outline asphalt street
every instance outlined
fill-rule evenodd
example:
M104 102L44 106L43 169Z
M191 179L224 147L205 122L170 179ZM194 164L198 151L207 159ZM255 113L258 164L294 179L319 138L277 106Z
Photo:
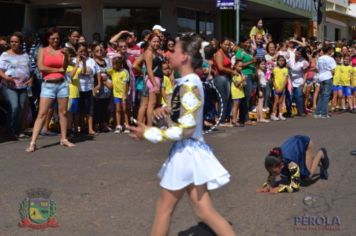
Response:
M212 192L212 197L217 210L232 223L238 235L272 236L277 235L334 235L351 236L356 235L356 167L356 157L350 155L350 151L356 148L356 115L347 113L334 116L330 119L297 118L249 127L225 129L206 135L207 142L213 147L215 154L232 175L231 182L226 186ZM154 145L144 141L139 142L131 139L125 134L99 134L94 140L84 138L76 140L77 147L70 149L59 146L59 137L41 137L38 142L39 150L29 155L24 151L29 141L5 142L0 144L0 236L33 236L37 235L80 236L140 236L149 235L154 213L155 203L159 193L159 183L156 174L167 156L171 144L167 143ZM271 195L255 193L255 190L265 181L267 174L264 168L264 158L270 149L281 144L286 138L296 134L309 135L314 142L316 150L321 147L327 147L331 161L328 181L320 180L296 193ZM57 217L60 227L43 230L20 229L17 225L20 220L19 205L26 196L26 190L37 187L45 187L53 192L50 198L57 203ZM189 199L185 196L179 204L173 216L170 235L177 235L179 231L186 230L197 223ZM314 225L308 224L300 225L300 219L319 219ZM310 205L304 203L303 198L310 196L314 199ZM321 218L329 224L329 228L323 226ZM331 225L336 218L339 224Z

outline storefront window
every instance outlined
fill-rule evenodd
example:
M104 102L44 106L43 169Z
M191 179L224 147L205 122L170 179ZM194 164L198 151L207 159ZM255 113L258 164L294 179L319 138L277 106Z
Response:
M154 24L160 24L160 8L114 8L106 7L103 11L103 22L104 26L105 34L109 36L113 35L121 30L135 30L139 33L146 29L151 29Z
M213 15L206 13L199 12L198 14L199 18L199 33L204 36L210 39L212 37L214 32L214 28Z
M36 28L40 29L42 28L46 28L50 26L55 26L61 31L65 33L69 31L71 29L75 29L80 30L81 28L81 8L38 8L37 11L36 18L35 23L36 21Z
M20 31L23 26L24 14L24 4L10 3L4 3L0 2L0 22L2 22L2 24L0 28L0 36L3 36L8 35L15 31ZM11 16L11 21L10 19Z
M196 32L206 37L207 38L211 38L213 34L214 30L214 24L213 20L214 16L213 15L208 13L190 10L188 9L178 8L177 14L178 22L177 20L178 26L178 32Z
M177 14L178 32L197 32L197 26L196 22L197 20L197 16L196 12L191 10L180 8L178 8Z

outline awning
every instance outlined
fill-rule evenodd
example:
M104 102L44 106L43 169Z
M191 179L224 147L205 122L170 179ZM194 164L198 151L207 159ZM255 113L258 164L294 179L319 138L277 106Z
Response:
M326 17L326 21L327 23L331 23L342 27L347 27L349 26L345 23L339 20L328 17Z

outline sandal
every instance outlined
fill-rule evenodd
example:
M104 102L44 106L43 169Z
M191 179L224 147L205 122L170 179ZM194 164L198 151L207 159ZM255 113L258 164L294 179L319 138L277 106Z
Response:
M92 133L87 134L92 137L97 136L100 134L96 132Z
M36 143L32 142L31 142L29 146L26 150L27 153L30 153L36 151L37 147L36 148Z
M244 125L240 123L236 122L237 123L232 123L233 127L244 127Z
M23 133L20 133L18 136L19 139L29 138L29 136Z
M248 121L244 123L246 124L245 125L251 126L255 126L256 124L256 122L252 121Z
M219 126L224 127L233 127L233 125L229 123L220 123Z
M60 145L63 146L71 148L77 146L69 141L67 140L69 139L65 139L60 141Z

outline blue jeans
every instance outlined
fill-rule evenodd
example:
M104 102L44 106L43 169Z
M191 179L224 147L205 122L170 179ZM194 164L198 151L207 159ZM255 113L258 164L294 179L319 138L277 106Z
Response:
M250 111L252 110L252 102L251 100L253 91L256 90L257 86L257 83L255 79L254 81L253 75L246 75L246 85L244 91L245 91L245 95L247 103L247 110Z
M328 105L332 89L332 79L331 79L324 81L320 82L320 89L318 101L316 111L316 113L314 114L318 115L327 116L328 114Z
M203 84L204 92L204 120L208 120L210 121L215 120L216 113L215 106L216 97L214 96L216 92L213 90L210 84L214 83L212 81L208 81Z
M252 92L257 89L257 84L252 75L246 75L246 84L244 88L245 96L240 102L239 117L240 123L244 123L248 121L249 121L249 111L253 110L252 109L252 104L251 106L252 101L251 100L252 96Z
M303 102L303 88L299 87L293 87L293 97L296 103L298 114L298 115L302 115L304 113Z
M228 105L230 97L230 81L229 77L224 75L219 75L221 76L216 76L214 79L214 84L220 94L222 98L223 105L222 110L223 108L223 113L221 119L221 123L224 123L226 119L226 117L229 117ZM219 115L221 111L220 112L221 106L219 109Z
M265 88L263 88L264 94L263 93L264 99L264 103L263 107L266 108L271 107L271 98L272 86L272 82L270 79L267 83Z
M25 104L27 97L27 89L14 89L3 87L3 93L5 97L5 99L9 106L9 111L7 114L7 125L8 131L9 133L18 135L20 132L22 122L21 121L21 115L24 110Z
M291 93L289 92L288 88L285 88L285 98L286 112L286 116L288 117L292 117L292 102L293 98Z

